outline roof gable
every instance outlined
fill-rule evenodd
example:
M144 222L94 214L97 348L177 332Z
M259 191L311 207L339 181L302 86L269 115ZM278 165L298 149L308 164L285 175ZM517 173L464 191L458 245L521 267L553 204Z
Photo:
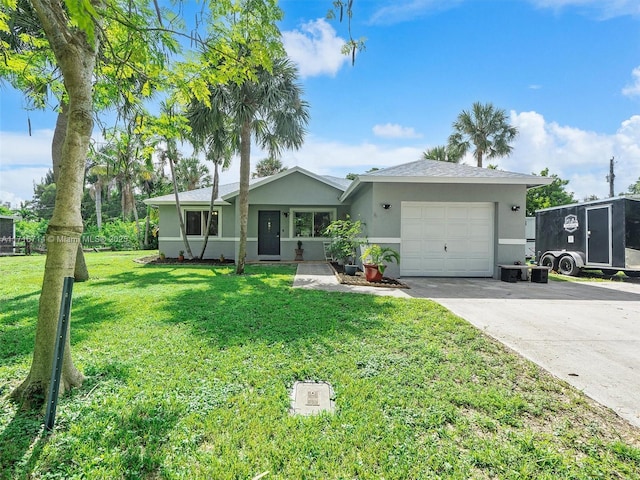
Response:
M330 186L344 192L348 186L336 180L336 177L318 175L300 167L295 166L272 176L256 179L250 185L250 191L273 182L275 182L296 173L300 173L309 177L319 182ZM238 188L235 190L225 195L221 195L222 200L228 200L238 195L239 193L239 183Z
M347 189L352 182L351 180L330 176L321 176L297 166L268 177L256 178L250 179L250 190L263 186L287 177L296 173L302 174L320 183L334 188L338 190L338 196ZM182 192L178 194L181 205L196 205L209 204L212 191L212 187L205 188ZM218 198L214 202L215 205L230 205L228 201L236 197L239 193L239 182L224 184L219 186ZM150 205L171 205L176 204L174 193L166 195L144 200L144 203Z

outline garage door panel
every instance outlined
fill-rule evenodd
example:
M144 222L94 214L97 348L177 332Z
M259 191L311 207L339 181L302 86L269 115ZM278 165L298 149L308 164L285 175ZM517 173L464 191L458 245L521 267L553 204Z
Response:
M421 218L425 219L426 218L435 220L438 219L445 219L445 212L441 209L435 206L423 206L421 209Z
M447 238L456 237L469 237L469 229L468 225L464 224L449 224L446 229Z
M466 221L469 217L469 208L462 206L450 206L445 210L446 214L446 218L450 221L455 220L464 220Z
M422 208L418 206L406 206L403 210L403 217L405 220L416 219L421 220L422 218Z
M407 236L407 237L412 239L414 238L418 238L423 235L424 230L423 225L424 224L417 224L412 222L407 224L404 228L404 232Z
M451 203L429 202L421 203L403 202L401 213L401 252L402 258L400 275L429 276L493 276L494 220L494 206L490 203Z

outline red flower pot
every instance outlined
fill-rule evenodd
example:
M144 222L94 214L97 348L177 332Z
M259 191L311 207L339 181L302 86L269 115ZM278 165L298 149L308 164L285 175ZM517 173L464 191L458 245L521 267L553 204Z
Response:
M377 264L364 264L364 271L366 280L370 282L381 282L383 275L379 270Z

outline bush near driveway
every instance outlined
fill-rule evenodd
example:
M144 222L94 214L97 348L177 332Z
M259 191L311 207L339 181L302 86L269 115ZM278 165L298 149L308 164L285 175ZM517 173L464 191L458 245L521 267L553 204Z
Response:
M229 267L136 264L132 260L141 254L87 253L91 279L74 287L71 330L74 360L88 377L83 387L60 399L56 429L50 437L41 435L42 412L22 412L4 396L26 376L31 358L44 257L0 258L0 448L0 478L7 478L252 478L266 471L265 479L368 478L404 479L417 478L640 478L640 436L637 430L574 389L511 352L432 301L291 289L294 266L247 266L248 275L236 276ZM291 417L289 391L295 380L327 380L335 389L337 412L313 417Z

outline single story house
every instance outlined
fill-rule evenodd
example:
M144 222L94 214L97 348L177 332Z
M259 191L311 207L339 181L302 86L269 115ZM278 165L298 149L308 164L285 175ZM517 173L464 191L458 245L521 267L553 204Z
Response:
M332 220L350 217L364 223L363 237L370 242L395 248L401 255L401 265L390 265L385 274L391 276L432 276L497 277L499 264L525 260L525 209L527 188L550 184L550 178L429 160L420 160L360 175L354 180L316 174L299 167L294 167L272 176L252 180L250 185L247 248L247 260L294 260L297 241L302 241L305 260L325 260L323 230ZM239 183L221 185L212 213L214 217L205 256L211 258L236 258L239 244ZM187 234L194 255L200 253L209 210L211 187L178 194ZM169 257L176 257L184 248L178 220L174 194L144 201L159 208L159 249Z

